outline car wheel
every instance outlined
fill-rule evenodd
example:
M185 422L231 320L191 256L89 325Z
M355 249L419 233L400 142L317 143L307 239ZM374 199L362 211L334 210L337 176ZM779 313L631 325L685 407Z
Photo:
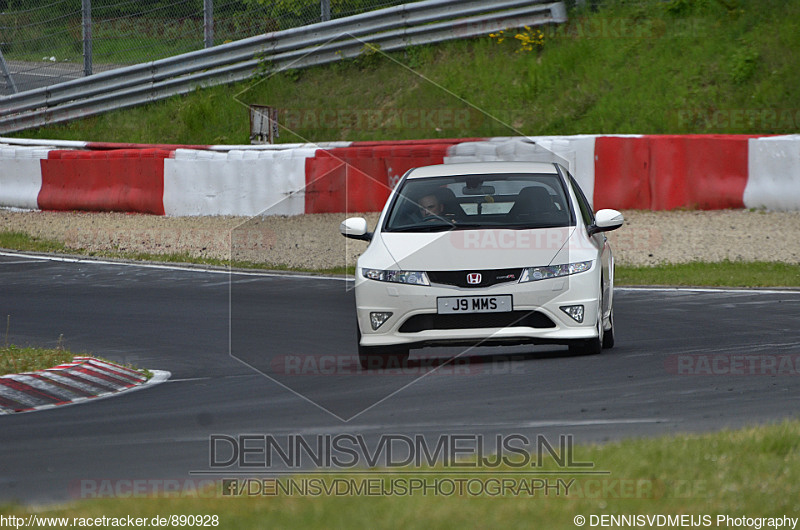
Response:
M380 369L403 368L407 363L410 353L409 348L404 346L363 346L360 344L361 334L357 323L357 339L359 363L363 370Z

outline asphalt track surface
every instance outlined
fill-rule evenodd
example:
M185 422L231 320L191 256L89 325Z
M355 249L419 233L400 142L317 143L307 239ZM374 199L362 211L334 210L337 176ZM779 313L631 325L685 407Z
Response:
M73 406L0 417L0 502L47 503L86 497L85 481L178 481L235 476L241 467L213 468L224 459L211 450L210 436L252 434L276 436L359 435L374 445L382 434L421 435L434 442L442 435L520 435L558 441L562 435L573 435L577 444L641 436L713 430L774 421L795 416L800 395L798 368L779 363L800 356L800 293L788 291L616 290L615 303L617 346L597 356L571 356L561 347L476 348L463 353L456 366L444 363L461 348L414 350L407 373L365 374L355 366L355 325L351 284L340 279L244 274L113 264L55 261L8 254L0 256L0 317L10 316L9 343L54 346L62 334L70 349L173 374L168 382L138 391ZM330 358L343 359L331 370Z
M59 62L51 62L44 57L42 61L5 61L18 93L48 86L84 77L83 68L83 63ZM0 96L13 96L14 92L4 76L0 75ZM95 65L93 71L96 73L117 67L119 65Z

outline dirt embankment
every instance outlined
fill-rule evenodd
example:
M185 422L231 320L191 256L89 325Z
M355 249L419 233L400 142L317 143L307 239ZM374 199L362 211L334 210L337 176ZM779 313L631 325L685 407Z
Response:
M326 269L353 264L367 243L342 238L337 229L346 214L317 214L287 217L211 217L177 218L119 213L27 212L0 210L0 231L21 231L40 238L60 241L70 248L96 252L108 251L160 253L187 253L192 256L285 265L293 268ZM625 211L626 225L608 235L618 264L633 265L724 260L800 262L800 212L774 212L739 210L719 211L673 211L667 212ZM366 214L370 227L374 227L378 214Z

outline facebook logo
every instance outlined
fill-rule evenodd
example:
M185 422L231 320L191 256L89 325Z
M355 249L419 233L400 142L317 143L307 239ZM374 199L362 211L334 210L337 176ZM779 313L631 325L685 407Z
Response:
M238 481L235 479L222 479L222 496L236 496L239 494L239 490Z

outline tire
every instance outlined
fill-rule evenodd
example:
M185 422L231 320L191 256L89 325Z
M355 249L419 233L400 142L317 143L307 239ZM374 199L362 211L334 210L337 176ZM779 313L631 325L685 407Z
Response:
M596 355L602 352L601 340L597 338L592 339L577 341L569 345L569 353L576 355Z
M409 348L405 346L381 346L377 347L363 346L360 344L361 334L357 323L357 341L359 362L362 370L402 368L406 366L410 353Z
M609 349L613 348L615 343L615 339L613 319L613 308L610 315L610 328L604 331L603 341L602 345L603 349Z

